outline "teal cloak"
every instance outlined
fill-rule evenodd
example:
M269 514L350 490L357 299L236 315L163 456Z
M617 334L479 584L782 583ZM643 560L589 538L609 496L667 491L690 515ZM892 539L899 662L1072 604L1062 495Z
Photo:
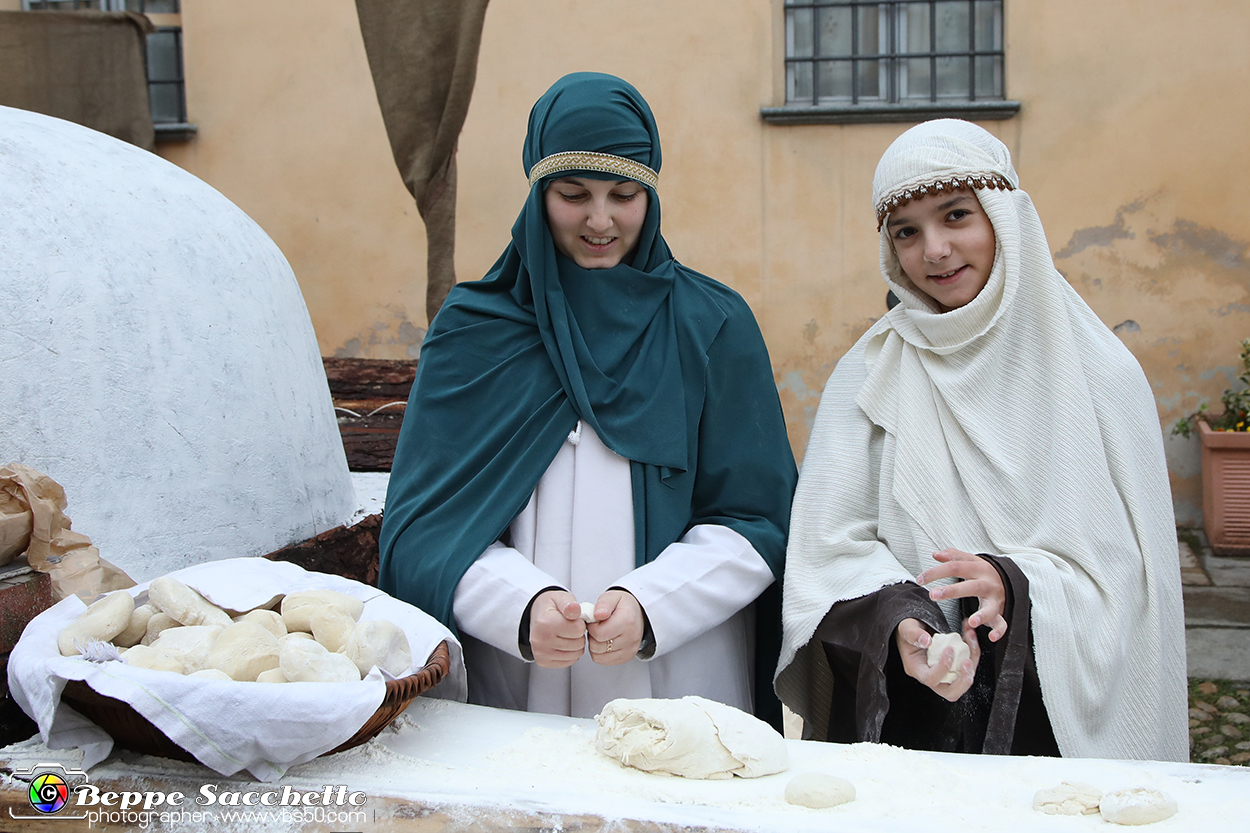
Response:
M780 709L770 685L779 647L780 588L791 499L798 478L766 348L751 311L735 291L676 262L661 234L659 196L648 186L648 211L633 260L608 269L585 270L557 252L546 224L543 195L547 182L561 175L623 178L589 171L562 171L535 182L512 231L512 242L483 279L455 286L427 333L395 454L380 538L380 589L418 606L454 630L452 606L456 586L469 567L502 534L520 511L580 417L610 449L631 461L638 565L650 561L697 524L721 524L748 538L778 579L757 602L756 713L779 725ZM526 172L552 153L575 150L608 153L660 170L659 136L649 107L635 88L613 76L581 72L561 79L534 105L523 157Z

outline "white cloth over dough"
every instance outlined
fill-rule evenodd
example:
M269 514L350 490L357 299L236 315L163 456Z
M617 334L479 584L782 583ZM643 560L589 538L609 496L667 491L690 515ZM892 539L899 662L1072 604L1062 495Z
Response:
M632 487L629 461L609 450L589 427L582 424L579 443L564 443L525 508L509 528L511 547L497 542L478 558L458 584L453 609L464 647L471 703L590 719L614 698L704 696L751 712L753 703L753 600L774 580L770 569L746 538L724 526L699 524L649 563L636 568ZM623 587L637 598L649 618L656 644L652 659L609 666L595 664L587 653L570 668L541 668L521 655L517 628L526 607L539 591L554 586L566 588L581 602L594 602L611 586Z
M631 700L619 699L607 704L597 719L596 748L602 753L640 770L665 773L695 779L725 779L733 776L758 777L783 771L790 765L784 739L766 723L740 710L695 695L678 700L652 699Z

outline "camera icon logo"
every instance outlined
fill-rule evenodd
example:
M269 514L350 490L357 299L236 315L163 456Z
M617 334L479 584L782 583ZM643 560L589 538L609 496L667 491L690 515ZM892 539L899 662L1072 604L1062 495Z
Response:
M31 819L44 818L58 814L68 803L71 790L70 781L88 782L89 778L85 772L75 769L67 769L59 763L45 762L23 769L16 769L12 772L14 777L25 781L29 778L30 785L27 796L29 802L36 815L16 815L10 806L9 816L14 819ZM61 816L61 818L85 818L85 814Z

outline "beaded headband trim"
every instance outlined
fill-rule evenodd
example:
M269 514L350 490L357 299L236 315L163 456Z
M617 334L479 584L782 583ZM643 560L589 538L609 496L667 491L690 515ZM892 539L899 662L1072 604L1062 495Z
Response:
M886 198L876 206L877 230L880 231L886 217L895 210L910 201L941 192L945 190L956 190L961 188L1007 190L1014 190L1014 186L1004 177L998 174L992 173L950 177L926 183L920 183L907 188Z
M549 155L535 164L529 172L529 183L531 187L543 177L559 172L577 170L614 174L637 181L654 189L658 186L658 173L649 167L633 160L611 154L583 151L567 151Z

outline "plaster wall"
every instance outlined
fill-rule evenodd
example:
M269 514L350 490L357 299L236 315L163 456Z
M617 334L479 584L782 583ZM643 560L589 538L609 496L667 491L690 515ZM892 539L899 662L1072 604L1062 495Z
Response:
M566 72L593 69L625 76L649 99L659 122L666 157L660 185L666 236L680 260L737 288L755 309L768 341L795 451L801 455L820 392L837 359L885 308L869 194L875 161L907 124L773 126L759 119L759 107L782 104L782 0L636 0L627 11L607 0L492 0L487 14L476 91L459 146L457 270L460 280L479 278L502 251L527 188L519 156L529 107L550 83ZM1007 144L1042 217L1058 267L1141 361L1156 394L1165 434L1178 417L1220 394L1235 375L1238 340L1250 335L1250 205L1241 198L1248 175L1238 164L1246 124L1250 7L1236 0L1006 0L1007 95L1024 105L1013 119L983 124ZM424 229L392 163L351 3L318 0L294 4L183 0L189 117L201 130L186 146L163 146L160 153L215 185L260 223L283 249L298 276L325 355L414 356L424 326ZM1178 521L1195 524L1201 513L1196 440L1167 441Z
M282 254L257 225L211 187L152 154L82 126L16 109L0 107L0 400L5 419L0 435L0 463L21 462L50 476L65 489L74 531L88 535L103 555L139 582L202 561L267 553L344 523L356 502L314 334L294 277Z

